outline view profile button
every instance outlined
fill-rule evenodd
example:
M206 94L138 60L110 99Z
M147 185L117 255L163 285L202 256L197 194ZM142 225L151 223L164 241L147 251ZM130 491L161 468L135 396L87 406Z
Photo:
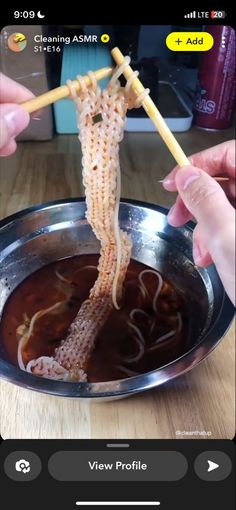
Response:
M187 472L188 466L186 458L182 453L175 451L99 451L59 451L52 455L49 460L48 467L50 473L53 478L59 481L140 481L177 481L183 478Z

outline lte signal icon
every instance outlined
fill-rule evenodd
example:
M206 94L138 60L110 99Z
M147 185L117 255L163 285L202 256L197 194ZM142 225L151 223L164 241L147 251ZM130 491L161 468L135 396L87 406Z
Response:
M189 13L184 15L184 18L196 18L196 11L193 11Z

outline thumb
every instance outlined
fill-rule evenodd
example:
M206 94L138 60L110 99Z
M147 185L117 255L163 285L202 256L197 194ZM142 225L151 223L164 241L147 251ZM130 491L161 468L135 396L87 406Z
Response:
M178 191L185 205L195 218L201 227L201 231L208 237L224 231L227 220L232 220L234 211L221 187L214 179L201 169L193 166L187 166L178 170L175 177L175 180Z
M11 139L18 135L22 130L26 128L29 122L30 117L27 111L19 105L13 104L1 104L0 107L0 149L4 148L8 143Z
M196 167L188 166L178 170L175 180L178 191L186 207L190 211L197 221L201 232L203 243L216 266L218 272L226 291L233 303L235 301L235 284L234 280L235 276L235 211L228 201L224 192L218 183L211 177L207 173Z

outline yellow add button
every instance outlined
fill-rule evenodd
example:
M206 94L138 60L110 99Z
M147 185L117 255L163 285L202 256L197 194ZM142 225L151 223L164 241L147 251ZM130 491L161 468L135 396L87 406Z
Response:
M166 40L166 44L169 49L173 51L206 51L210 50L213 46L214 40L211 34L207 32L172 32L167 36Z

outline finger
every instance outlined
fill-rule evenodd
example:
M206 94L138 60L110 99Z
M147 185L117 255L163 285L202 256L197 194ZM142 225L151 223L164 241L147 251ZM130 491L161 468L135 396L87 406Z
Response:
M8 142L6 146L1 149L0 150L0 155L1 157L6 156L12 155L16 150L17 146L16 142L13 137L9 142Z
M38 120L40 119L42 115L43 110L42 108L40 109L35 111L31 113L31 118L34 120Z
M18 105L14 104L1 104L0 107L0 149L5 147L11 139L19 134L22 130L26 128L29 123L30 119L28 112Z
M206 173L202 170L192 166L181 168L176 174L176 182L179 193L184 203L187 208L201 225L204 233L207 235L212 236L216 231L223 230L228 217L232 218L232 207L229 203L225 194L219 184Z
M227 174L235 179L235 141L231 139L231 141L223 143L195 154L189 157L189 160L192 165L202 169L210 175L213 176L221 174ZM163 182L163 187L168 191L176 191L177 189L175 181L176 172L181 168L177 165L166 177Z
M209 252L216 267L225 289L232 302L235 303L235 210L230 204L225 194L219 184L206 173L198 168L189 166L178 171L176 175L176 183L180 194L187 209L193 214L200 226L203 242Z
M0 73L0 77L1 103L17 103L19 104L23 102L31 99L35 97L33 93L25 87L19 83L6 76L2 73Z
M201 234L201 229L198 223L195 228L193 232L193 258L196 265L202 267L206 267L211 264L213 263L212 258L206 247Z
M183 225L192 219L192 215L186 207L181 197L178 194L178 196L175 203L170 210L167 217L168 221L168 223L174 227L179 227Z
M226 173L231 177L235 178L235 140L230 140L232 141L225 142L208 149L195 154L190 157L191 164L206 171L209 175L213 176L218 175L221 173Z
M164 179L162 184L165 190L170 191L170 192L177 191L177 189L175 181L175 177L177 172L180 168L179 166L176 166Z

